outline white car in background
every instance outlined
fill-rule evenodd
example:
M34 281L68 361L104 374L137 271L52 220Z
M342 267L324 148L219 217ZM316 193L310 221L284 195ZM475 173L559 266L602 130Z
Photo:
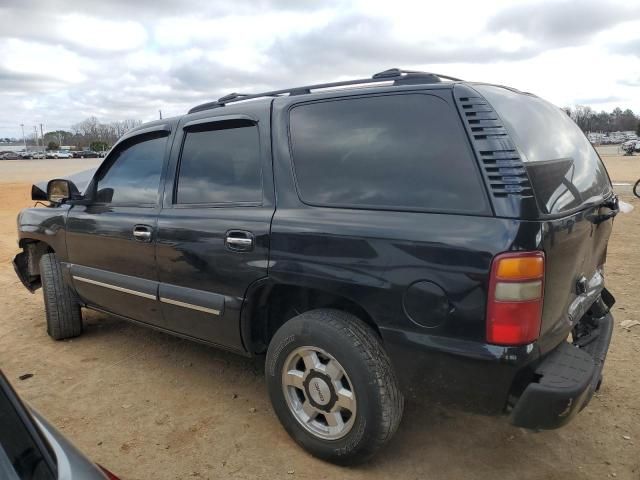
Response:
M72 158L72 154L70 152L57 150L51 150L46 153L46 158L51 159L55 159Z
M620 146L625 155L633 155L634 152L640 152L640 141L636 140L629 140L625 142Z

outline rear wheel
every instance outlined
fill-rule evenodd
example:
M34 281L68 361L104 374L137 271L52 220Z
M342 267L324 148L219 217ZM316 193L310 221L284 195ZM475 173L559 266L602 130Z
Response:
M301 314L285 323L276 333L269 346L267 357L266 375L269 392L274 409L284 427L296 442L317 457L340 464L353 464L365 461L390 439L398 427L403 412L403 400L388 358L377 335L357 317L338 310L320 309Z
M633 192L636 197L640 198L640 178L635 184L633 188Z
M39 264L45 308L47 327L47 332L53 339L58 340L75 337L82 333L82 324L81 309L73 291L64 281L62 275L62 270L55 253L49 253L42 256Z

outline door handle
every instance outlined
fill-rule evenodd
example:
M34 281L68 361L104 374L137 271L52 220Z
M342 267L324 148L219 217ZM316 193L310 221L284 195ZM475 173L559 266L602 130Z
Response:
M254 237L252 233L246 231L238 230L231 230L226 233L225 242L226 246L231 250L236 251L249 251L253 249L254 245Z
M152 227L145 225L135 225L133 231L133 235L135 240L142 242L150 242L152 235Z

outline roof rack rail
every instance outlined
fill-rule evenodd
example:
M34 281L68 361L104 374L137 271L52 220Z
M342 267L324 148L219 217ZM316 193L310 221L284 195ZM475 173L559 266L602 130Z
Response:
M370 78L342 81L311 85L271 91L254 94L248 94L232 93L219 98L218 100L199 105L190 109L187 113L193 113L201 111L224 106L229 103L265 97L275 97L285 95L291 96L309 94L313 90L364 84L368 84L393 81L395 85L438 83L443 79L454 81L463 81L454 77L439 74L395 68L392 68L375 74Z

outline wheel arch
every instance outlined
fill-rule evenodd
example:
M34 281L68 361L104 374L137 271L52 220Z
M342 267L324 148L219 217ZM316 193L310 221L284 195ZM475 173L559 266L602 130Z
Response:
M55 253L55 249L48 243L42 240L30 238L21 238L18 243L20 248L24 251L16 255L13 262L16 273L26 288L33 293L36 290L41 287L40 270L40 260L42 256L48 253Z
M367 324L382 339L379 328L373 317L362 305L345 295L321 288L273 282L267 277L253 283L246 292L241 314L241 334L245 347L250 354L257 354L264 353L276 331L288 320L301 313L320 308L331 308L345 311L354 315Z

